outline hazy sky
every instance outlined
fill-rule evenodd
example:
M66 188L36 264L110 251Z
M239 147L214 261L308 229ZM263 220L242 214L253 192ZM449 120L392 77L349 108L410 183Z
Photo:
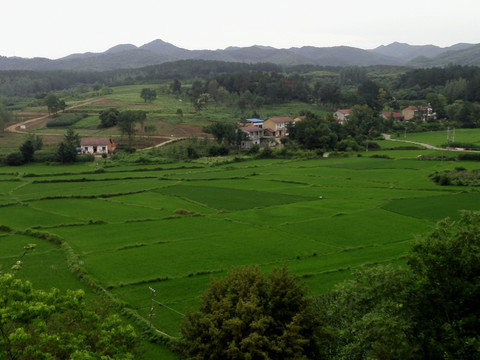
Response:
M102 52L116 45L129 43L138 46L159 39L187 49L222 49L229 46L241 46L262 45L280 48L298 47L309 45L318 47L344 45L368 49L398 41L415 45L431 44L443 47L462 42L480 44L480 0L441 1L437 0L404 0L400 1L378 0L246 0L239 1L219 0L138 0L134 1L86 0L5 0L0 7L0 56L7 56L59 58L73 53Z

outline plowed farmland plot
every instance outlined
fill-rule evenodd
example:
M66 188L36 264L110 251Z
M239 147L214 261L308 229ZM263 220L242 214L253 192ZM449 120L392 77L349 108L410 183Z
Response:
M95 164L78 165L74 167L48 166L23 167L27 176L17 175L18 169L4 168L0 180L0 263L7 264L28 243L38 243L34 253L26 257L21 275L40 287L57 287L61 289L86 286L69 271L67 262L80 268L100 286L148 321L150 306L150 288L156 289L154 327L168 334L178 337L181 315L197 304L200 295L212 276L222 276L233 266L256 264L267 270L285 264L303 279L313 294L324 292L350 275L350 270L365 264L401 262L415 235L425 233L439 219L447 216L456 217L461 209L480 209L480 195L474 188L437 185L429 180L428 174L458 166L472 167L472 163L423 161L412 159L384 159L363 157L308 160L256 160L213 166L197 163L144 168L117 166L98 171Z

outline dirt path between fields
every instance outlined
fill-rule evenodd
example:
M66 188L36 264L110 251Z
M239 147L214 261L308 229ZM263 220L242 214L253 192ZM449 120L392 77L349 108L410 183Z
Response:
M20 133L25 134L29 132L26 128L27 125L30 125L36 122L44 120L49 117L51 116L51 114L47 114L40 117L35 118L11 125L5 128L4 131L15 133ZM66 111L77 108L82 106L87 105L101 101L104 98L100 98L92 100L86 102L80 103L66 107L65 110ZM25 125L25 129L20 128Z
M444 151L455 151L472 152L476 152L474 153L480 152L480 151L476 150L471 150L456 148L442 148L434 146L429 144L418 142L407 140L396 139L392 139L390 134L382 134L385 140L392 141L408 143L422 146L428 149Z

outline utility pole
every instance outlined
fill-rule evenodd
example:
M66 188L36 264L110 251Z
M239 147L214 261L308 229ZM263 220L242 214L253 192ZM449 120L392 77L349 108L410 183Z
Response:
M154 311L154 301L155 289L154 289L151 287L149 287L149 288L151 292L151 303L150 308L149 321L149 325L151 329L152 327L152 320L154 316L153 309Z

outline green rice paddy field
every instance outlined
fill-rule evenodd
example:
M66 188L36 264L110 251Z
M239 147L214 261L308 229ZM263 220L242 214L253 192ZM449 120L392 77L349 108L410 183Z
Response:
M233 266L258 264L266 271L283 264L301 277L312 294L319 294L333 288L335 284L349 277L351 270L364 264L401 263L415 236L426 233L438 219L458 216L460 209L480 209L480 194L476 188L437 185L427 178L432 172L457 167L478 168L478 162L416 161L419 151L394 151L395 159L364 157L334 158L310 160L251 160L215 166L198 163L138 166L112 166L94 174L95 163L70 166L35 165L18 168L0 167L0 224L13 229L0 231L0 264L9 264L27 243L37 243L37 249L26 257L19 276L27 278L38 288L87 288L68 269L63 246L29 235L27 229L52 234L62 239L78 257L75 261L104 288L147 320L150 308L150 287L156 289L154 327L170 335L178 336L182 314L198 304L200 295L212 276L222 276Z

